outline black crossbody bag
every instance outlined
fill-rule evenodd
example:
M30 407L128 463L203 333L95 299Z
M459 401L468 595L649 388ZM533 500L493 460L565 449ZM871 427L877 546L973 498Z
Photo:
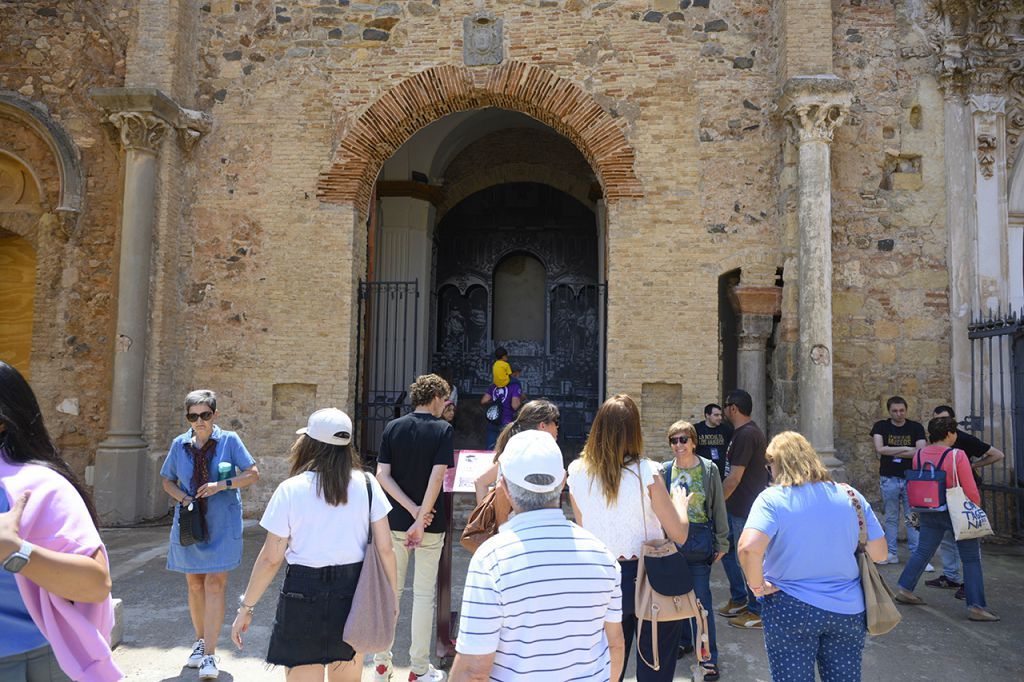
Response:
M197 500L192 499L188 505L178 504L179 536L179 544L182 546L190 546L197 543L206 542L207 538L203 528L201 513L197 504Z

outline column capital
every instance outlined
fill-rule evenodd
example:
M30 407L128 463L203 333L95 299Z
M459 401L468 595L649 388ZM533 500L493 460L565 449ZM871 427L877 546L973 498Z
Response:
M780 108L798 136L798 143L812 141L831 143L834 132L849 111L852 102L853 84L849 81L830 75L802 76L789 79L784 86L780 102Z
M118 128L122 145L127 149L158 153L161 142L168 131L176 131L178 140L185 152L191 152L201 137L211 129L211 118L208 113L183 108L157 88L93 88L89 94L107 113L107 120Z
M761 286L745 284L740 284L730 289L729 294L730 300L735 311L740 315L760 315L772 317L781 313L782 288L777 286Z
M972 114L977 115L992 115L996 116L1005 114L1007 99L1005 96L997 94L973 94L968 97Z

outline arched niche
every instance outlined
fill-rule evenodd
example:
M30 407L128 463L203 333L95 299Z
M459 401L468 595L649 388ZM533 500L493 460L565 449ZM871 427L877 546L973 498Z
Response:
M540 259L530 253L519 251L506 256L496 265L493 276L493 328L492 337L497 340L513 339L544 342L546 338L546 269Z

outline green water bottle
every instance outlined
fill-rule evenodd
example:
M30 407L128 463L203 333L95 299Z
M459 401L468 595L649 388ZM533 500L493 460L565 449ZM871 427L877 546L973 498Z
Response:
M233 465L229 462L220 462L218 465L218 476L217 480L222 481L227 479L231 477L232 473Z

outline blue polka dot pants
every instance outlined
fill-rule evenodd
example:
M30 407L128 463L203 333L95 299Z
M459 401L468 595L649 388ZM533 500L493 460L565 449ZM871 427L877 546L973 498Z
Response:
M866 624L864 612L852 615L836 613L818 608L780 591L764 597L762 613L766 648L773 682L815 682L815 663L822 682L861 682L861 658L865 640Z

